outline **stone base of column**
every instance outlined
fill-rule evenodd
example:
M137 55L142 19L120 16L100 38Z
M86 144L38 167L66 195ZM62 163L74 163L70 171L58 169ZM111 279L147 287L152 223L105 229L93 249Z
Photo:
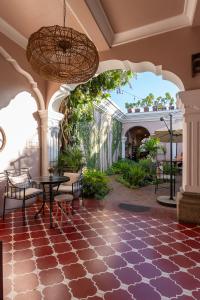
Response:
M178 191L176 200L177 204L177 215L178 221L183 222L189 223L200 224L200 194L194 193L179 192Z

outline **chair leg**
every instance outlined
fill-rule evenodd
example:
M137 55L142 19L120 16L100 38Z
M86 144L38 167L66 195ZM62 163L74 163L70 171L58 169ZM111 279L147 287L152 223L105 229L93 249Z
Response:
M6 197L4 196L3 209L3 220L5 220L5 215L6 201Z
M26 224L25 211L25 200L23 200L22 208L23 222L24 227Z

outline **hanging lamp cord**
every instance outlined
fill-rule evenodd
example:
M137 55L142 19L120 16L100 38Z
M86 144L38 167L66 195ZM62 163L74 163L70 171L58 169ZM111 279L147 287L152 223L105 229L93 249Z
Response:
M66 16L66 2L67 1L63 0L63 20L64 26L65 28Z

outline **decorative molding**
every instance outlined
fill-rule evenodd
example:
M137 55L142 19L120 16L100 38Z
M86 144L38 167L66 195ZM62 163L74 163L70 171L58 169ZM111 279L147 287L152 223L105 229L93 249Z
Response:
M85 0L92 14L102 33L112 47L127 43L152 36L157 35L174 30L182 28L188 26L192 25L193 20L196 7L197 3L197 0L185 0L184 8L183 13L176 16L172 17L156 22L143 26L115 34L101 5L100 0L93 1L91 0Z
M15 42L17 44L25 50L28 43L28 39L27 39L14 28L10 25L4 20L1 17L0 20L0 31L11 40Z
M162 66L161 65L157 66L152 63L147 61L143 62L135 63L127 60L123 61L117 60L108 60L106 61L101 61L98 68L97 73L98 74L102 73L108 70L117 69L130 70L137 73L144 72L148 71L153 73L156 75L161 75L164 80L168 80L174 83L180 90L180 91L184 91L185 90L184 85L181 79L175 74L167 70L162 70Z
M12 58L9 54L4 48L0 46L0 53L5 60L12 65L15 70L19 73L26 78L30 85L36 96L37 103L38 105L38 109L44 110L45 108L44 99L42 95L42 94L37 86L37 84L34 80L30 73L29 73L23 69L22 68L15 59Z

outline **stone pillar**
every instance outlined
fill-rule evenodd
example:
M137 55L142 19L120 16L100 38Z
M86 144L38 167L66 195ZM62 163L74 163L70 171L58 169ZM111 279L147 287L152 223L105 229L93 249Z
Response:
M48 175L48 143L47 139L48 129L48 111L46 110L40 110L38 112L40 119L40 129L41 127L40 136L41 154L41 160L40 158L41 166L41 173L43 176Z
M63 118L65 116L61 113L53 111L49 111L48 114L48 165L52 166L53 168L57 163L57 162L59 151L59 146L60 148L59 141L60 122Z
M122 142L122 159L125 159L125 143L127 139L127 137L123 136L121 140Z
M182 190L177 195L177 213L179 221L194 223L200 224L200 89L196 90L192 90L179 93L179 98L178 103L179 107L183 110L183 171Z

